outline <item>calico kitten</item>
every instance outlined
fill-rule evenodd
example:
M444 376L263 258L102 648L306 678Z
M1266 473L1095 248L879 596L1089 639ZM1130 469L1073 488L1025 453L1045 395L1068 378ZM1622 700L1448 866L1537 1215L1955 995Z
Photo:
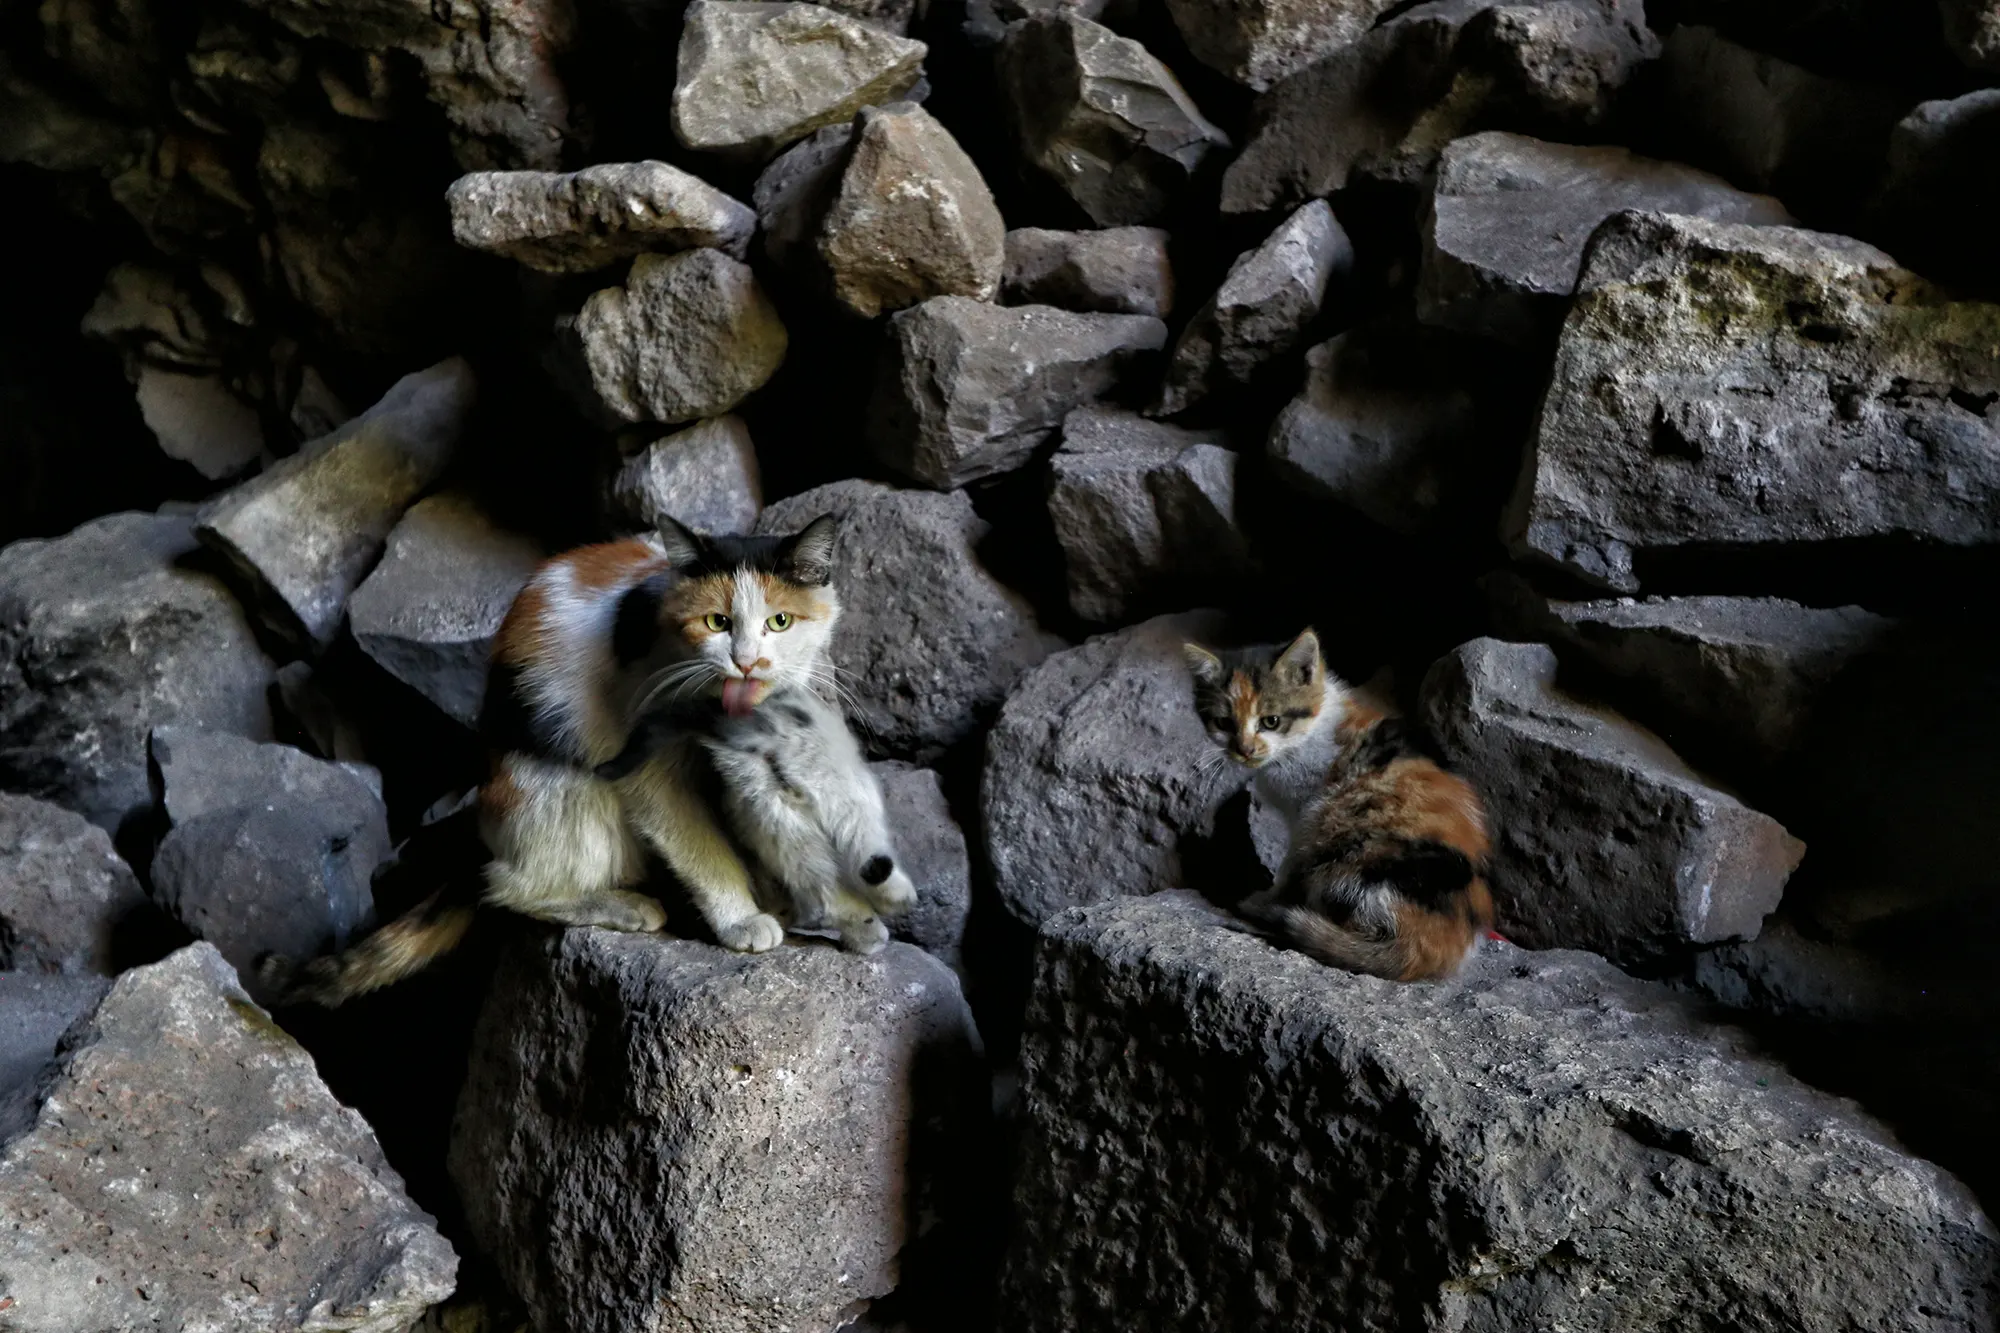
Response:
M1489 849L1483 804L1471 786L1419 752L1401 721L1359 701L1325 667L1316 635L1308 629L1290 644L1217 653L1191 643L1183 650L1195 684L1195 704L1210 735L1237 762L1256 770L1255 784L1286 816L1292 832L1291 850L1273 888L1246 899L1236 911L1309 955L1346 969L1402 981L1449 977L1492 921L1492 900L1484 876Z
M748 714L715 716L702 741L722 786L724 813L732 832L751 855L766 889L765 901L787 925L805 929L835 928L848 949L871 954L887 943L888 932L875 913L899 914L915 904L917 890L893 858L881 790L837 707L810 688L786 684ZM642 764L662 740L686 726L679 718L660 721L649 715L636 726L623 754L598 768L599 776L620 777Z
M654 932L666 922L660 902L631 888L643 874L643 845L653 848L682 882L720 943L734 950L758 953L781 942L782 924L757 903L749 870L703 798L699 732L662 725L679 714L661 704L704 702L732 716L748 716L772 689L808 684L829 670L824 651L841 608L830 580L836 519L823 515L794 536L746 538L702 537L667 519L655 541L637 538L580 548L543 563L517 596L498 633L481 728L493 753L490 777L479 792L480 827L490 854L481 900L559 924ZM455 945L471 920L471 903L445 892L428 900L341 955L307 964L293 988L296 997L332 1004L404 977ZM643 760L611 781L594 772L623 751L633 718L650 715L656 733Z

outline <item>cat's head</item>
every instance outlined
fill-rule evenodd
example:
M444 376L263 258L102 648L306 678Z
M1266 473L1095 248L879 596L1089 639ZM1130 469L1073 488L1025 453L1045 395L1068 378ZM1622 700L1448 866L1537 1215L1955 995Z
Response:
M1194 683L1195 706L1209 736L1237 762L1253 768L1272 762L1308 738L1327 711L1339 705L1339 684L1328 674L1315 633L1308 628L1289 644L1216 651L1188 642L1182 649Z
M831 579L838 519L824 514L793 535L756 537L705 536L692 531L668 517L658 531L662 549L679 576L660 602L661 627L680 638L681 657L693 666L683 669L702 693L720 696L726 711L739 716L749 712L775 687L824 683L832 668L825 658L841 607Z

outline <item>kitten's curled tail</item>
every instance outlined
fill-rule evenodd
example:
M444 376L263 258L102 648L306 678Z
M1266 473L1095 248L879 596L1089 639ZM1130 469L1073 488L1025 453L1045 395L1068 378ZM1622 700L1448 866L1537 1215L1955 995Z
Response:
M481 869L475 865L444 865L420 859L407 868L442 885L409 909L340 953L299 962L274 955L259 961L259 975L281 1004L312 1003L328 1008L409 977L457 947L472 924L483 883ZM451 822L464 826L463 817Z
M1314 912L1299 907L1275 906L1264 909L1259 915L1261 922L1297 949L1325 963L1347 970L1393 980L1409 979L1413 960L1403 938L1370 936L1336 924Z

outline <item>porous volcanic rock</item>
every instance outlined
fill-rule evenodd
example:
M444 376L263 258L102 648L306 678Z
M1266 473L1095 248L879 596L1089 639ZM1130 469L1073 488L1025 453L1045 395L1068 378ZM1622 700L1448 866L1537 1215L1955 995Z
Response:
M0 971L0 1150L15 1137L33 1128L47 1083L54 1070L60 1041L73 1024L93 1013L112 983L106 975Z
M1396 8L1396 0L1259 0L1246 4L1228 4L1213 0L1169 0L1168 11L1194 57L1234 80L1261 91L1278 80L1363 37L1386 11Z
M115 832L124 819L152 807L146 774L145 736L153 725L191 723L266 739L272 728L266 694L274 670L237 602L216 578L182 565L198 548L191 519L182 516L124 513L91 520L61 538L17 542L0 550L0 784L56 802Z
M451 1163L474 1232L540 1326L582 1333L657 1333L685 1329L780 1331L838 1328L898 1285L898 1255L923 1227L922 1205L931 1205L921 1167L952 1128L955 1101L978 1037L952 971L919 949L896 941L867 959L826 947L784 947L753 957L697 942L588 929L524 940L507 958L480 1021L452 1140Z
M1638 558L1683 547L1724 547L1747 553L1850 538L1888 538L1970 548L2000 541L2000 305L1954 301L1880 251L1855 241L1801 230L1629 212L1606 222L1589 250L1521 481L1502 526L1516 556L1552 563L1599 587L1630 594L1639 588Z
M1971 1332L1999 1315L2000 1238L1967 1189L1852 1104L1805 1085L1738 1031L1706 1021L1699 1002L1574 951L1535 953L1489 943L1449 982L1403 985L1346 973L1248 937L1191 893L1168 893L1058 914L1039 942L1022 1054L1023 1136L1015 1204L1019 1228L1004 1287L1003 1323L1026 1333L1109 1326L1215 1331L1333 1328L1665 1328L1688 1323L1769 1333L1927 1327Z
M1700 944L1755 936L1806 851L1780 824L1695 774L1661 739L1602 708L1592 707L1555 689L1557 658L1547 646L1482 639L1463 645L1431 667L1422 688L1422 718L1449 761L1481 792L1493 832L1493 876L1502 934L1532 948L1586 948L1628 966L1646 966Z
M982 834L996 889L1010 914L1035 926L1066 908L1171 887L1180 883L1182 837L1212 831L1216 810L1241 782L1201 762L1216 751L1196 712L1180 645L1189 639L1207 640L1221 625L1214 612L1159 617L1056 654L1020 680L988 736L980 793Z
M972 898L970 861L965 836L953 818L937 771L893 760L869 765L882 786L888 827L898 861L917 887L919 900L913 910L889 922L893 937L920 946L962 974L962 949Z
M762 509L761 473L748 428L739 417L716 417L652 443L624 465L613 484L613 501L630 521L654 529L668 516L699 533L740 534L749 533Z
M850 717L866 747L877 756L924 760L965 739L994 711L1018 678L1061 644L1039 626L1027 601L1000 583L981 563L975 549L990 531L965 494L902 489L854 479L817 488L766 507L755 529L760 534L797 532L822 513L840 516L832 579L844 607L830 653L846 690Z
M480 172L460 177L446 193L454 239L462 246L510 258L539 271L561 274L589 272L648 251L669 252L695 247L714 247L743 259L757 220L751 209L689 173L660 161L597 164L575 172Z
M209 502L199 513L198 535L226 555L254 597L255 605L276 631L315 651L327 648L340 627L348 599L378 558L392 529L412 502L438 478L451 460L473 402L476 384L470 365L457 357L399 379L375 406L324 438Z
M1075 406L1107 396L1135 366L1164 345L1167 331L1160 320L1143 316L1073 313L1042 306L998 307L960 297L940 297L898 314L890 323L890 344L870 406L869 441L878 459L900 474L932 486L950 488L1022 466Z
M34 798L0 793L0 971L112 975L116 970L115 933L121 922L146 906L145 892L104 831L73 812Z
M198 943L120 977L74 1040L29 1132L9 1143L0 1162L0 1271L8 1274L9 1320L37 1329L234 1328L406 1329L454 1290L457 1259L429 1216L411 1203L367 1124L322 1084L311 1057L249 1000L227 962L209 945Z
M454 492L431 496L411 508L391 533L382 559L349 602L350 629L360 648L391 674L466 727L475 726L484 696L492 641L512 601L544 554L537 542L499 527L470 496Z

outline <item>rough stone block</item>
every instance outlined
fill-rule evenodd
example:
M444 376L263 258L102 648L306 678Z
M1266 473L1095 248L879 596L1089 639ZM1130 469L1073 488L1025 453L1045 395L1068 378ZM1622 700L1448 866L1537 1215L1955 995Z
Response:
M1152 227L1118 227L1087 231L1057 231L1024 227L1007 232L1001 298L1007 304L1043 304L1074 311L1131 314L1164 318L1172 309L1174 289L1168 250L1169 232Z
M78 814L35 798L0 793L0 971L111 975L116 971L115 940L119 925L147 905L146 895L132 871L114 850L108 834Z
M43 1096L45 1082L54 1071L60 1040L76 1021L93 1013L112 983L108 977L93 975L60 975L38 972L0 971L0 1150L15 1137L33 1128Z
M649 251L670 252L695 247L715 247L743 259L757 219L750 208L689 173L660 161L597 164L573 173L535 172L478 172L459 178L445 193L454 235L459 245L512 259L540 271L561 274L589 272Z
M937 772L898 761L879 761L869 766L882 786L887 820L897 858L918 889L918 903L912 910L890 922L892 937L916 944L962 974L962 948L972 896L970 863L965 837L953 818Z
M1021 1333L1111 1327L1249 1333L1310 1328L1440 1330L1732 1328L1757 1333L1922 1329L1972 1333L2000 1317L2000 1238L1963 1184L1902 1148L1889 1130L1848 1103L1805 1086L1735 1029L1711 1025L1682 993L1627 977L1591 955L1484 946L1451 982L1403 985L1341 972L1233 930L1193 894L1173 893L1065 913L1048 922L1038 952L1022 1056L1024 1133L1002 1324Z
M1396 8L1395 0L1260 0L1247 4L1227 4L1212 0L1169 0L1167 9L1194 57L1234 80L1261 91L1278 80L1363 37L1387 11Z
M703 534L746 534L752 529L762 508L761 473L748 428L739 417L727 416L705 421L653 443L625 464L613 484L613 499L619 509L631 522L655 529L669 517Z

